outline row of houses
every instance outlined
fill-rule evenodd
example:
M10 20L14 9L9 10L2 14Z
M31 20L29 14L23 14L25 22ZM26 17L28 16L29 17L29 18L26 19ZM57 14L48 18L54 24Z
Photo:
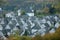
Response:
M16 10L18 11L10 11L5 14L6 17L12 17L17 16L21 16L23 11L20 9ZM33 11L32 7L30 11L32 12L26 12L25 15L32 16L34 16L34 9ZM0 14L2 14L3 16L4 12L3 14L4 11L1 7L0 9ZM25 12L25 11L24 10L24 12Z
M16 13L11 11L12 12L7 13L6 16L7 17L19 16L21 16L21 13L22 15L20 8ZM28 13L30 12L26 13L25 14L25 15L32 16L34 16L34 12L33 11L35 10L30 10L33 12Z
M8 16L4 18L0 18L0 33L1 31L4 36L6 35L15 34L15 32L13 32L19 30L19 34L20 36L24 35L27 30L27 35L29 36L33 36L32 37L36 35L37 34L41 34L42 36L47 33L54 33L56 29L60 26L60 17L57 15L51 15L40 18L38 18L35 16L21 15L23 16L11 16L5 15Z

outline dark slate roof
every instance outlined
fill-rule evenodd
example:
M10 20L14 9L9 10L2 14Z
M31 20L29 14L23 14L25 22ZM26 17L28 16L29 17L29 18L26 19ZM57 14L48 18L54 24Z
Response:
M3 32L4 35L9 32L11 33L11 29L13 33L13 30L16 27L18 30L21 30L21 34L22 32L25 32L26 29L30 33L28 35L35 35L35 33L37 33L38 32L39 34L43 34L50 31L52 28L55 28L55 29L58 27L55 27L55 25L58 25L59 26L59 21L60 20L59 17L56 16L52 16L50 15L49 18L47 18L47 16L46 17L44 17L41 19L34 16L33 17L29 17L24 15L22 16L13 17L13 18L4 18L4 20L2 19L2 20L0 20L0 21L3 21L4 22L4 24L0 24L3 27L3 30L0 30L1 31ZM46 20L46 23L41 22L44 19ZM31 27L33 25L33 22L35 25L33 27ZM51 22L55 22L56 21L55 25L54 25L54 23ZM57 19L55 19L54 17L57 17ZM49 22L51 23L51 26L50 26ZM32 33L32 31L35 31L35 32ZM47 23L47 21L50 21ZM57 22L56 20L58 20ZM36 31L34 29L36 29ZM52 19L52 18L54 18ZM47 19L49 19L47 20ZM52 27L52 26L54 26ZM41 30L43 30L41 31ZM59 19L59 20L58 19ZM8 22L7 21L8 21ZM6 23L7 22L7 23ZM57 24L56 24L57 23ZM24 33L23 34L24 34Z

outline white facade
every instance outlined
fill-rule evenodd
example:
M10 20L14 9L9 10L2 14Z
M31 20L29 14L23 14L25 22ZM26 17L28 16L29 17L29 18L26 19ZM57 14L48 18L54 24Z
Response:
M42 23L46 23L46 19L42 19L41 23L42 21Z
M58 21L55 25L56 28L59 28L60 25Z
M54 33L55 31L55 29L53 29L48 32L50 33Z
M25 13L29 16L34 16L34 13Z
M18 12L18 16L22 15L21 14L21 10L16 11Z
M32 32L33 33L37 31L37 29L32 29L31 33Z
M3 30L3 28L0 24L0 30Z
M44 28L47 27L43 24L42 23L41 28Z
M51 22L49 21L46 22L50 25L48 26L51 26Z
M8 25L4 28L7 29L11 29L9 25Z
M0 21L1 21L0 24L4 24L4 19L3 17Z
M14 27L13 30L14 31L18 30L18 28L16 27Z
M0 8L0 11L2 11L2 8Z
M14 17L14 12L9 12L11 13L7 13L6 16L7 17Z

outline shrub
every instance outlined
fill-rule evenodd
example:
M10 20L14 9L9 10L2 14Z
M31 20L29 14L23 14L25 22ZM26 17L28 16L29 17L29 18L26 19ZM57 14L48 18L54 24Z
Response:
M51 34L47 34L43 36L43 40L60 40L60 28L58 28L55 33Z
M42 37L40 35L36 35L36 36L31 39L33 40L42 40Z
M52 34L48 33L43 36L37 35L36 36L31 38L32 37L27 36L23 36L15 35L10 35L8 39L11 40L60 40L60 26L56 31L56 32Z
M25 36L11 36L10 35L9 40L31 40L31 37Z
M60 40L60 26L56 31L56 32L52 34L48 33L43 36L38 35L32 38L32 40Z

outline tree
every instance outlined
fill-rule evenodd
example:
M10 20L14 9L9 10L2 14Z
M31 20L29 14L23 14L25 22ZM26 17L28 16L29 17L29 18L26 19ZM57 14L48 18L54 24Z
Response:
M25 36L29 35L28 34L28 31L26 29L24 35Z
M52 5L49 9L49 13L51 14L55 14L56 10L54 6Z
M23 10L21 10L21 15L25 15L25 11Z
M6 4L7 2L7 0L0 0L0 6L2 6Z

